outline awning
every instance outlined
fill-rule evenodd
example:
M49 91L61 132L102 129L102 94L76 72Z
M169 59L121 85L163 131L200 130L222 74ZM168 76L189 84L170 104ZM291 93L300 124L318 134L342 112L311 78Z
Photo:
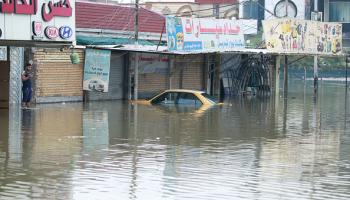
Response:
M125 38L119 38L105 37L101 37L85 36L77 35L76 37L77 45L120 45L133 44L134 42L134 40L133 39ZM142 45L156 45L152 42L147 40L139 40L139 44Z

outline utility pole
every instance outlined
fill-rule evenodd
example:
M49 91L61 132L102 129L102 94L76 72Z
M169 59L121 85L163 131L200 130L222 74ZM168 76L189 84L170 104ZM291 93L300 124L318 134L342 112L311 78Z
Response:
M346 54L346 90L347 92L348 84L348 64L350 61L350 55L348 54Z
M135 44L136 50L138 46L138 42L139 22L139 0L135 0L135 5L134 22L134 28L135 34L134 38L135 40ZM137 100L138 98L138 78L139 58L139 54L137 51L135 54L134 79L134 100Z
M285 17L288 17L288 4L289 4L288 0L285 0L285 14L286 12Z
M288 60L287 53L284 57L284 88L283 86L284 90L284 98L287 98L288 90ZM289 4L288 0L285 0L285 16L287 19L288 15L288 4Z
M317 93L318 89L318 57L316 54L314 57L314 93ZM317 12L318 14L318 0L314 0L314 11L318 16Z

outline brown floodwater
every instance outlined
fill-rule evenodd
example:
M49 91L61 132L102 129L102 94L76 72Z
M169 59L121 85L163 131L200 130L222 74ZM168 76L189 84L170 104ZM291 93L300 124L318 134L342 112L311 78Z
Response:
M277 199L289 200L302 199L350 199L350 133L349 94L345 94L344 82L321 82L318 97L313 94L312 82L296 82L290 84L290 90L287 97L250 97L227 100L223 106L213 107L204 111L197 108L185 107L165 107L134 105L124 101L94 102L89 103L43 104L29 110L22 110L15 106L8 110L0 110L0 199L123 199L196 199L200 200L223 199L260 199L264 200Z

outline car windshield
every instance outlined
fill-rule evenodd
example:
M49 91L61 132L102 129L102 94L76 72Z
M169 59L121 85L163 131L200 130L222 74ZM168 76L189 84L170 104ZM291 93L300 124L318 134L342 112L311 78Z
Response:
M211 96L208 94L204 92L200 94L205 97L207 99L213 103L216 103L214 104L218 103L218 101L215 97Z
M202 104L202 103L194 94L185 92L177 92L173 91L175 92L166 92L159 96L155 98L151 101L151 104L155 104L172 105L180 105L197 106L201 106Z

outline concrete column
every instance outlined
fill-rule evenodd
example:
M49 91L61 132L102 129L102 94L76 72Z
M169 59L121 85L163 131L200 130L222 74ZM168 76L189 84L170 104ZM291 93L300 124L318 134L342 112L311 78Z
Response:
M324 0L324 14L323 12L324 17L324 21L327 22L329 21L329 0Z
M172 73L174 66L175 57L171 56L167 57L169 58L168 67L168 80L169 78L168 82L169 80L168 85L168 89L172 89Z
M318 88L318 56L314 56L314 92L317 92Z
M284 98L286 98L288 93L288 58L286 54L284 57Z
M274 76L275 81L274 86L274 90L275 96L279 97L279 93L280 81L280 72L281 60L281 56L276 56L275 69L274 68L275 72L274 74L275 78Z
M20 104L21 102L21 95L22 97L21 88L22 87L21 74L23 69L24 63L24 48L22 47L10 47L10 81L9 88L10 86L9 103L12 104Z

